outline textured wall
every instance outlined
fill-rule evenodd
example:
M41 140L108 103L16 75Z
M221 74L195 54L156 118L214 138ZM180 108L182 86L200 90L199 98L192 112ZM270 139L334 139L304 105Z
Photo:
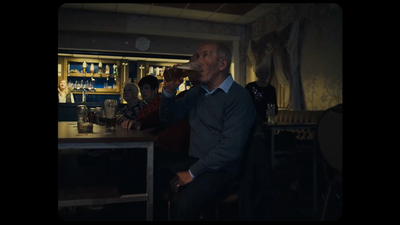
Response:
M336 4L318 4L300 3L298 4L283 4L270 13L246 26L246 44L253 38L258 38L270 32L281 29L294 21L306 19L305 32L303 47L301 69L302 82L304 91L307 110L323 110L342 102L342 8ZM247 66L247 72L246 83L255 80L254 75ZM247 59L246 64L250 65Z

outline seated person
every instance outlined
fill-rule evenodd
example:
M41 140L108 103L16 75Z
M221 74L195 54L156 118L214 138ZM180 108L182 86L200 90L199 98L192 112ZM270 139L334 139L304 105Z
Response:
M67 87L66 80L61 80L59 84L58 93L59 104L60 103L75 103L73 94L70 89L70 88Z
M122 123L121 126L124 129L131 129L144 130L152 134L156 135L162 128L162 124L159 117L159 110L160 96L158 92L159 83L156 77L151 75L147 75L140 80L138 84L143 99L146 105L142 108L137 116L134 120L127 120Z
M134 83L126 83L123 91L123 98L127 101L127 105L117 113L116 118L117 116L117 125L121 125L123 121L130 120L134 120L137 116L145 104L143 100L140 100L138 95L139 93L139 87Z
M202 210L211 206L213 202L230 187L238 182L240 166L247 141L252 133L256 114L251 98L247 90L234 81L230 73L231 55L229 48L221 43L213 42L199 45L196 55L199 64L202 69L199 78L200 85L191 88L183 98L175 99L176 88L180 85L179 81L165 81L160 102L160 116L163 121L171 123L187 118L190 124L191 130L190 135L189 160L175 164L154 174L154 204L155 214L163 214L162 205L166 205L163 197L164 191L169 189L174 192L181 190L174 201L171 215L173 220L194 220L198 219Z

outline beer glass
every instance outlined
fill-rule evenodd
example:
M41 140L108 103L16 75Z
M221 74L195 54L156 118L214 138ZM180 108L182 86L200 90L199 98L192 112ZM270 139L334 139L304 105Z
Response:
M96 107L95 116L96 114L96 122L94 122L98 125L104 125L105 121L105 115L103 107Z
M89 112L88 113L87 118L89 122L94 123L96 122L96 119L95 108L90 108Z
M200 72L201 70L201 65L195 62L190 62L188 63L182 64L175 67L170 67L170 68L165 70L163 75L165 80L168 82L172 80L176 80L180 79L189 75L186 71L195 71Z
M118 106L118 104L116 100L112 99L106 99L104 103L104 110L106 118L106 129L116 129L116 114Z
M266 115L268 120L268 124L275 124L275 104L271 103L268 103L267 106L267 115Z
M86 105L78 105L77 108L77 125L79 128L80 123L87 122L87 109Z

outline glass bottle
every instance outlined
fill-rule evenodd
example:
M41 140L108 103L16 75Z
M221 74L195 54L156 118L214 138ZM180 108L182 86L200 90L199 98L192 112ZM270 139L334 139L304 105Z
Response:
M87 122L87 109L86 105L78 105L77 108L77 123L78 127L82 122Z

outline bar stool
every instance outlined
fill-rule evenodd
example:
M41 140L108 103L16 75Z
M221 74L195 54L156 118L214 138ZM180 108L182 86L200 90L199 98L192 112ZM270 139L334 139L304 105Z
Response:
M324 173L325 179L328 185L326 192L322 214L320 219L323 221L325 217L328 201L330 198L333 185L337 184L341 185L342 181L342 104L339 104L326 110L321 116L318 122L317 129L317 134L319 146L322 154L324 158Z
M207 215L210 217L205 219L211 220L216 219L214 220L219 221L219 212L221 208L228 204L230 204L234 203L238 201L238 183L237 183L225 194L216 200L216 201L213 205L213 211L215 212L209 212L211 213ZM165 194L164 193L164 198L168 203L168 221L171 221L171 204L177 198L177 194L179 194L179 191L175 193L171 191ZM204 214L207 212L202 212L200 218L204 220Z

